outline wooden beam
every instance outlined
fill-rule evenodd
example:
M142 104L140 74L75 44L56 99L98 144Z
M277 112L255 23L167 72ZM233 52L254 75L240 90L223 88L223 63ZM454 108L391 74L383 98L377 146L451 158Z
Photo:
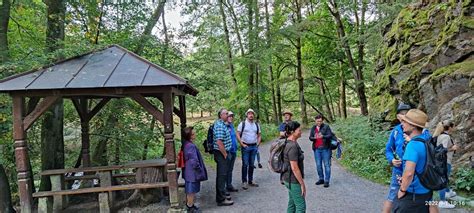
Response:
M41 197L46 197L56 195L65 195L86 194L91 193L108 192L113 191L130 190L141 189L156 188L160 188L167 187L169 183L165 182L162 182L158 183L147 183L137 184L119 185L104 187L82 188L82 189L54 191L45 191L37 192L32 195L36 198Z
M91 120L105 105L112 99L108 97L107 98L103 98L89 113L88 115L88 119Z
M26 113L26 114L30 114L35 108L40 100L40 98L38 97L32 97L34 98L30 98L28 102Z
M62 89L50 90L46 89L42 90L16 91L9 92L12 96L33 97L58 96L63 96L61 97L70 96L98 96L102 97L121 96L129 95L134 94L141 94L147 97L151 96L155 96L161 93L167 93L171 91L175 91L175 93L181 94L185 95L181 91L174 86L167 85L169 86L158 86L142 87L120 88L91 88L69 89Z
M23 123L23 124L25 131L29 129L34 122L45 112L49 109L49 107L57 101L57 100L62 97L54 96L48 96L50 97L46 97L39 103L38 104L33 111L24 118Z
M79 117L80 117L81 121L88 121L87 117L88 113L87 108L87 99L71 98L73 99L71 99L75 108L78 113ZM84 101L85 99L85 103L83 103Z
M162 112L158 109L143 96L140 94L131 94L130 97L136 101L138 103L148 112L156 119L162 123L163 125L164 123L164 116Z

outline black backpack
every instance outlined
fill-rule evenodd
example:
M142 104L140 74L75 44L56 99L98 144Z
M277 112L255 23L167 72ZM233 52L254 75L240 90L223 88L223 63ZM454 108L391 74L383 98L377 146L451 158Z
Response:
M245 122L246 124L245 120L241 122L242 124L242 128L240 134L241 139L245 128ZM258 122L255 122L255 123L257 127L257 135L260 131L260 128Z
M414 139L415 140L424 143L426 152L426 161L424 169L422 173L417 173L415 170L415 173L418 177L422 185L426 188L432 190L440 190L446 188L448 184L447 157L447 149L441 144L437 147L437 137L434 137L427 141L419 137Z
M214 147L214 134L213 132L214 124L211 124L208 129L207 138L204 140L203 145L204 148L206 153L211 153L213 151Z

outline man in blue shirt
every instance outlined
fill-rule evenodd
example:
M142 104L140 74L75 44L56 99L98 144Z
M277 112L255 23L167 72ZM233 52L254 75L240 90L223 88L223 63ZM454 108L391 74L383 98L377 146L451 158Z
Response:
M234 113L230 110L228 113L227 124L226 122L231 137L232 145L229 151L228 156L228 160L227 177L226 188L227 192L235 192L239 191L232 185L232 175L236 157L237 153L237 139L235 130L233 124L234 117Z
M389 164L392 165L392 174L389 193L387 199L384 203L383 210L384 213L389 213L400 186L398 182L398 178L402 177L402 169L401 165L402 163L401 158L403 155L403 145L405 141L402 124L397 124L392 131L388 139L386 146L385 154ZM406 114L411 108L409 105L401 103L397 108L397 119L402 123L402 116Z
M233 201L230 200L230 197L226 197L227 166L228 168L228 154L232 146L232 142L231 138L230 133L225 122L227 121L228 113L227 109L221 109L218 113L218 118L214 123L213 131L214 145L213 153L214 155L214 159L217 165L216 184L216 201L218 206L226 206L233 205Z
M292 120L291 121L293 114L289 111L288 110L283 113L284 118L284 122L280 124L279 129L280 134L280 138L284 138L285 136L285 130L287 123L291 122Z
M406 115L402 116L402 124L404 133L408 135L411 140L409 142L406 146L402 163L403 173L399 190L397 194L397 199L393 202L392 212L404 212L428 213L430 208L427 204L432 198L432 191L424 187L415 173L419 174L423 172L426 162L426 150L424 142L416 140L418 138L422 138L422 133L428 118L426 114L420 110L416 109L410 109Z

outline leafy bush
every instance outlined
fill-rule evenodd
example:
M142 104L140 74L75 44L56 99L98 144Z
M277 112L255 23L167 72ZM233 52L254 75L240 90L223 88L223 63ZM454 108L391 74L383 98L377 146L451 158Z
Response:
M454 175L453 174L454 179L453 184L454 182L454 187L459 190L463 190L468 192L472 192L474 188L474 170L466 167L460 167L455 170Z
M388 138L389 132L385 131L375 130L371 125L367 117L350 117L345 120L340 120L333 124L332 127L338 137L343 138L343 146L344 150L341 162L348 169L358 175L368 179L379 183L386 184L390 182L391 173L391 169L385 157L385 145Z

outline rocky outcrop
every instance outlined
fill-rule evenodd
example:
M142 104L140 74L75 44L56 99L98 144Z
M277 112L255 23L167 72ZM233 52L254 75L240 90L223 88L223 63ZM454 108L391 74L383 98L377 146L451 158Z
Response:
M394 119L396 106L399 101L409 103L427 112L430 119L429 128L433 131L437 123L446 119L453 119L457 125L457 131L454 135L455 139L464 148L455 157L456 163L468 163L469 157L474 155L474 98L472 93L474 89L474 4L471 0L450 0L428 5L415 4L403 9L384 35L384 43L379 53L379 59L376 70L377 77L370 102L371 110L376 113L391 110L387 119Z

